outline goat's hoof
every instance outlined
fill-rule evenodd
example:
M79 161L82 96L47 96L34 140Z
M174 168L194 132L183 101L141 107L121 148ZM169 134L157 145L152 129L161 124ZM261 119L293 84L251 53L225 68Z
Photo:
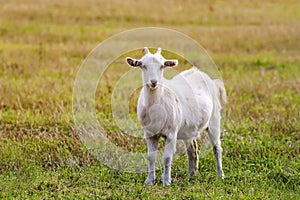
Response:
M155 180L155 178L147 178L147 180L145 182L146 185L148 185L152 184Z
M226 178L225 177L224 173L223 172L223 171L219 173L218 172L218 176L222 179Z
M196 175L196 170L193 170L189 171L190 178L191 177L195 177Z
M171 184L171 179L167 180L162 179L164 180L162 180L164 186L170 186Z
M166 186L170 186L171 184L171 182L167 181L162 183L164 184L162 185Z
M221 178L222 179L226 178L225 177L224 173L222 173Z
M171 176L163 174L162 177L162 182L164 186L170 186L171 184Z

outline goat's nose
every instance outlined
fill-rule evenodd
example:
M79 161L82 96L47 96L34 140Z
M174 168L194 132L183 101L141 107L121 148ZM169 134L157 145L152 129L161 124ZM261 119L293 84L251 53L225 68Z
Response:
M152 86L154 86L155 87L157 83L157 80L152 79L151 82Z

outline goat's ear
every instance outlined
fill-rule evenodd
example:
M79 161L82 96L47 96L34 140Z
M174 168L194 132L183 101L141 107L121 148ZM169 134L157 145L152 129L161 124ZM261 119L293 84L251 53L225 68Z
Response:
M178 65L178 60L167 60L164 62L164 66L167 67L173 67Z
M143 63L139 60L128 57L126 57L126 60L127 64L133 67L140 67L142 64Z

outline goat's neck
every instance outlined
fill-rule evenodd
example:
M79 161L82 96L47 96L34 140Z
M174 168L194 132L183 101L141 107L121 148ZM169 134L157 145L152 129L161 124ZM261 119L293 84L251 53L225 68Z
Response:
M145 93L145 100L147 105L151 105L160 103L163 96L164 88L161 86L157 86L159 87L154 90L152 90L146 86L144 86L145 88L144 87Z

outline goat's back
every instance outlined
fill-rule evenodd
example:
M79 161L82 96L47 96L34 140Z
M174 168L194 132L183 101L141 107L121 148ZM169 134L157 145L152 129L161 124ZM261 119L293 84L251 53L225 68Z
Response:
M185 71L184 71L173 78L173 79L166 81L166 85L177 95L180 100L183 117L182 123L178 135L178 139L184 139L193 137L197 137L207 127L212 114L214 114L215 109L219 110L220 106L219 97L219 90L215 81L211 79L208 75L194 67L190 69Z

